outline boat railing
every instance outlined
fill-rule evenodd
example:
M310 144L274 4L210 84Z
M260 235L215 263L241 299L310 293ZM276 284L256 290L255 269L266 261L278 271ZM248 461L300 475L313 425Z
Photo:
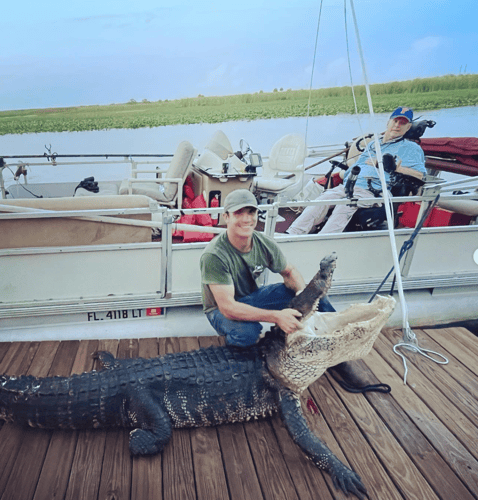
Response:
M99 167L107 165L112 166L117 165L119 171L120 167L129 166L129 172L126 176L124 173L119 172L119 176L130 177L136 178L138 173L147 173L159 175L165 172L165 168L170 162L173 155L169 154L109 154L59 155L54 154L50 155L43 155L7 156L0 159L0 189L2 198L6 199L7 195L5 185L4 170L8 170L12 175L14 181L18 182L23 175L23 184L28 185L28 174L30 169L38 167L41 168L62 167L69 168L81 166L86 168L93 167L97 172ZM143 170L141 167L145 165L157 165L156 169Z
M0 249L5 282L9 283L0 296L0 318L8 318L56 314L84 314L111 308L126 309L134 307L172 307L201 304L199 259L206 242L180 243L173 239L174 230L182 227L176 222L181 214L222 213L223 208L208 208L179 210L163 207L151 201L146 207L139 208L44 211L36 209L7 214L0 206L0 223L5 220L22 221L30 218L36 227L40 218L48 221L76 217L108 219L108 224L138 223L149 228L155 226L161 228L161 240L105 244L95 243L85 246L50 246L42 248L29 247ZM289 260L296 262L303 275L307 277L318 254L322 255L330 251L337 251L341 257L341 266L337 271L332 294L337 297L374 291L390 268L390 262L388 237L385 231L371 231L366 233L318 234L300 236L275 234L280 209L332 203L319 200L304 202L279 200L274 203L259 206L265 217L264 232L275 238ZM405 285L408 290L460 287L474 287L478 282L476 272L468 260L458 263L447 260L442 269L442 276L437 276L433 262L422 247L407 263L409 270L412 261L416 263L406 277ZM426 228L420 238L426 238L428 248L444 248L451 233L459 232L462 244L469 248L477 233L470 228ZM356 269L356 251L375 256L374 265L364 274ZM420 201L428 202L430 197L394 197L393 202ZM413 229L408 228L397 231L400 244L408 239ZM225 228L194 226L198 232L222 232ZM134 215L149 216L152 220L132 221L126 218ZM473 193L462 195L442 195L447 198L471 199ZM28 281L24 283L23 270L26 264L29 268ZM274 275L264 274L264 282L275 279ZM349 203L354 200L336 200L337 205ZM45 281L45 275L57 277ZM378 197L369 201L380 202Z
M161 227L161 219L171 215L173 225L177 228L185 227L174 221L182 215L197 214L206 214L215 215L223 213L223 207L213 208L207 207L203 208L181 209L165 207L151 199L148 207L126 208L102 208L78 210L46 210L23 207L16 205L7 205L0 203L0 213L0 220L36 218L46 219L51 218L85 218L114 224L135 225L143 225L147 227ZM271 204L259 205L259 211L265 214L265 227L264 232L274 234L275 228L274 218L278 216L278 209L283 208L295 209L310 206L333 205L357 205L358 199L353 198L322 200L318 199L303 201L296 200L292 201L280 200ZM393 203L418 202L428 202L435 197L437 192L446 193L455 191L458 185L463 186L463 180L425 186L423 195L392 197ZM148 223L148 221L134 221L118 218L111 218L111 216L123 216L143 214L159 214L163 214L156 222ZM461 194L442 194L440 199L452 201L471 200L475 201L478 195L475 191ZM222 232L221 228L205 226L196 226L198 231L217 233ZM361 198L360 202L376 203L383 203L383 197L372 197L370 198ZM478 177L468 180L476 182L466 187L469 189L478 189Z

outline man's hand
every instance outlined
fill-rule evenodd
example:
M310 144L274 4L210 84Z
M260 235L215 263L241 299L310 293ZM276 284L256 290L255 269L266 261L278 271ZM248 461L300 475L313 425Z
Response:
M277 316L276 321L277 325L287 334L291 334L295 332L303 327L302 323L297 319L303 316L299 311L295 309L287 308L276 312Z

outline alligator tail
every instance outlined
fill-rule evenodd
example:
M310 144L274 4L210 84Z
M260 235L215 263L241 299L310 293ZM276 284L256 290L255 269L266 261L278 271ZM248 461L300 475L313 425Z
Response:
M97 427L103 427L109 425L118 425L119 416L117 412L109 412L107 407L112 404L118 397L118 390L111 380L105 380L101 372L92 372L68 377L57 377L37 378L30 376L13 377L1 376L0 381L0 418L36 427L47 428L68 428L73 429ZM101 387L108 389L102 391Z

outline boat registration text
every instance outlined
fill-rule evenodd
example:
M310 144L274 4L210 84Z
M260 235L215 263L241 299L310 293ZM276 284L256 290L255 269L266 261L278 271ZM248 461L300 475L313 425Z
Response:
M87 320L90 321L115 320L134 319L149 317L160 316L164 314L163 308L149 308L145 309L131 309L115 310L105 311L87 312Z

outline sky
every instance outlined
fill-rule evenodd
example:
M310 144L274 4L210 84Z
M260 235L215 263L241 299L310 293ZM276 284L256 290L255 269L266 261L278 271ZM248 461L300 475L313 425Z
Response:
M364 84L350 0L302 0L298 2L279 0L175 0L167 3L163 0L43 0L16 0L4 7L0 22L0 110L27 109L87 105L179 99L187 97L240 94L275 90L319 88L350 85L349 59L354 84ZM478 73L478 3L474 0L353 0L368 82L375 83L465 73Z

